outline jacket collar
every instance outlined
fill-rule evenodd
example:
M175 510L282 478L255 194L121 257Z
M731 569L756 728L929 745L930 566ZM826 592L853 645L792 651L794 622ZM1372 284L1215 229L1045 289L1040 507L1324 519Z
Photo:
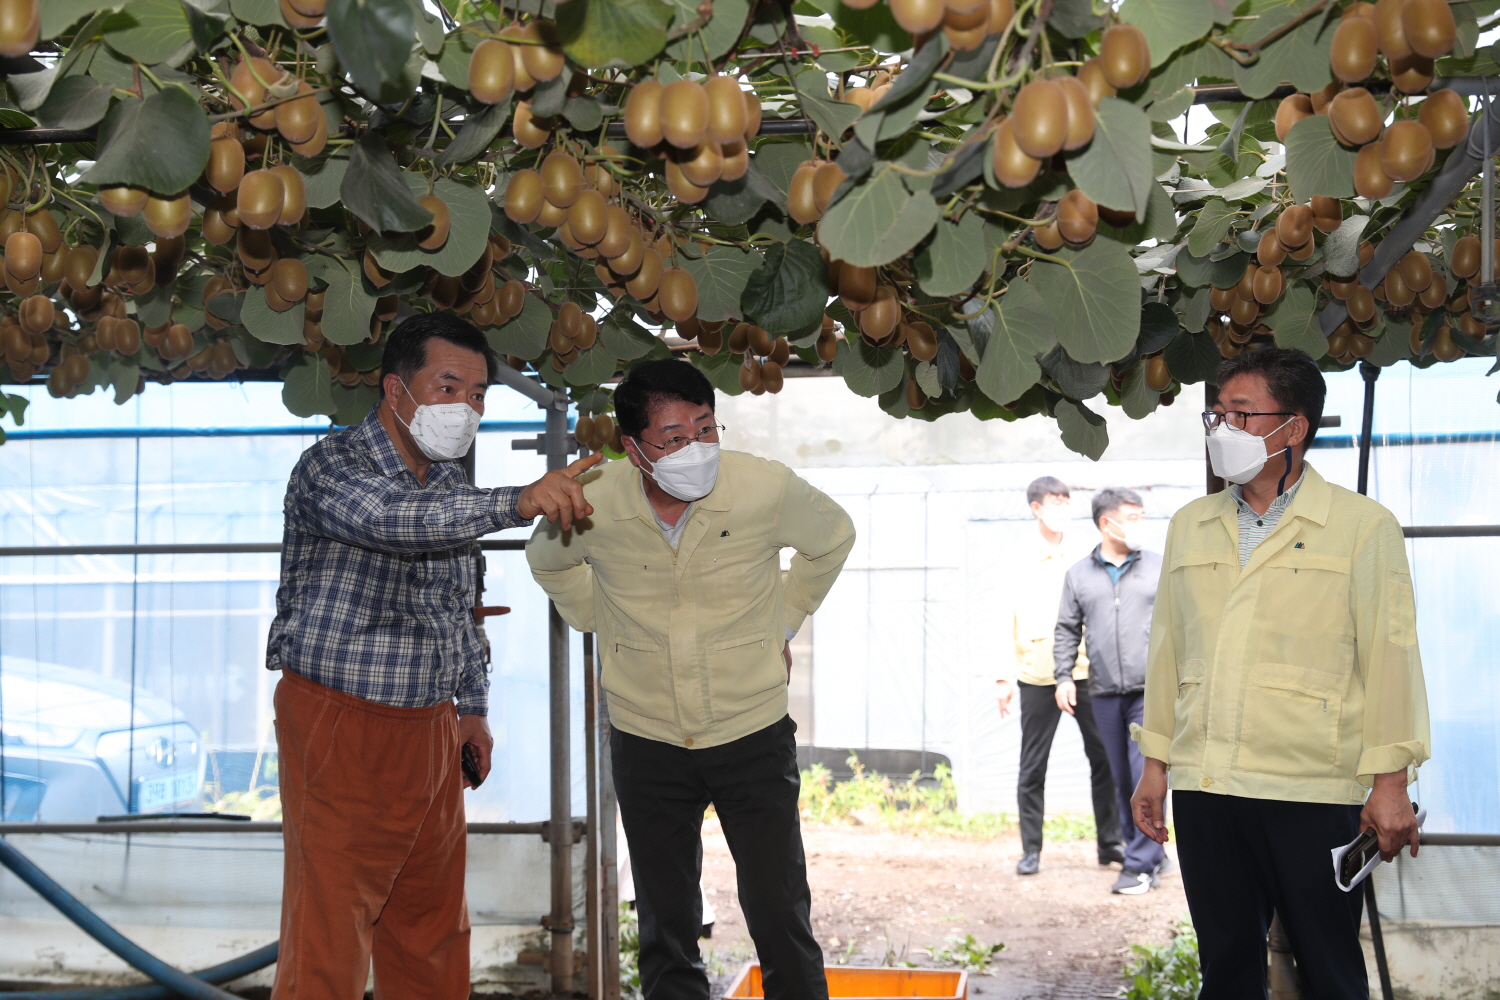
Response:
M617 478L612 517L616 520L627 520L639 517L650 523L655 524L655 515L644 493L642 471L627 459L628 470ZM729 511L732 505L731 473L721 458L719 469L714 489L706 496L694 502L694 510Z
M1309 462L1304 461L1304 471L1295 496L1286 511L1284 517L1300 517L1321 525L1326 525L1331 503L1332 492L1330 486ZM1237 505L1232 494L1226 489L1213 496L1210 503L1205 505L1199 517L1200 522L1222 519L1227 524L1236 524L1238 515Z

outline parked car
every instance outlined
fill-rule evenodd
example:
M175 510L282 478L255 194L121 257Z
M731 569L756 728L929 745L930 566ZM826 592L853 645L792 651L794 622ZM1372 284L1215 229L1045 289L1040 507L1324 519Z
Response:
M201 734L171 703L138 687L134 690L134 728L131 724L131 685L74 668L10 656L0 658L0 771L3 775L3 818L7 821L80 822L107 815L198 810L207 755Z

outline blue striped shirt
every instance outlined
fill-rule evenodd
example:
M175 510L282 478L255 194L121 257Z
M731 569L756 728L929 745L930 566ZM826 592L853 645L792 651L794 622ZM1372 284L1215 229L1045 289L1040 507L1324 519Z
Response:
M268 636L267 669L288 669L319 684L372 701L399 707L425 707L457 697L459 714L487 714L488 679L480 637L471 610L475 603L479 536L528 523L516 513L520 488L482 489L467 485L458 462L434 462L423 486L407 468L373 410L361 424L336 432L306 450L293 470L284 502L284 543L276 615Z
M1243 498L1243 488L1238 484L1229 484L1229 490L1236 504L1238 512L1238 555L1243 570L1254 550L1275 528L1298 491L1303 477L1299 471L1297 482L1285 489L1282 494L1274 499L1264 514L1257 514Z

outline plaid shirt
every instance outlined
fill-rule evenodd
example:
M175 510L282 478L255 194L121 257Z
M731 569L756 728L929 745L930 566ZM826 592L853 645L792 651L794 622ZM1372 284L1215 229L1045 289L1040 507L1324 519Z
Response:
M400 707L425 707L457 697L459 714L487 714L488 681L481 642L471 610L476 600L477 538L487 533L528 523L516 513L520 488L480 489L467 485L458 462L434 462L424 487L407 468L373 410L361 424L336 432L306 450L293 470L284 502L285 523L280 586L267 651L267 669L288 669L319 684L375 702Z

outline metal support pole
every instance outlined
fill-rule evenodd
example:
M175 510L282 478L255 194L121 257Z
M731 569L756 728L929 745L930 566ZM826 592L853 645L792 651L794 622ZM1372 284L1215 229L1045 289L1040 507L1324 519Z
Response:
M598 685L594 668L594 633L584 633L583 638L584 702L585 722L584 745L586 764L586 837L586 914L587 994L590 1000L598 1000L602 993L600 957L601 919L598 847L598 761L599 745L597 721Z
M602 984L601 1000L621 1000L621 988L619 958L619 896L617 860L617 804L612 773L612 759L609 751L611 730L607 700L601 697L598 706L599 743L601 748L599 763L599 845L601 929L600 948L600 964Z
M1364 880L1364 892L1367 914L1370 926L1373 949L1375 953L1378 974L1383 1000L1393 1000L1393 988L1383 939L1373 879L1371 875Z
M1368 495L1375 397L1375 384L1380 374L1380 368L1362 360L1359 370L1365 383L1362 422L1359 443L1357 490L1361 495Z
M555 605L549 601L548 620L550 669L549 677L551 773L551 830L556 831L571 829L571 762L570 681L568 629ZM551 839L551 911L549 918L552 993L561 996L572 996L574 991L573 944L572 837L553 835ZM567 463L567 395L557 392L547 410L544 439L548 471L563 468Z

